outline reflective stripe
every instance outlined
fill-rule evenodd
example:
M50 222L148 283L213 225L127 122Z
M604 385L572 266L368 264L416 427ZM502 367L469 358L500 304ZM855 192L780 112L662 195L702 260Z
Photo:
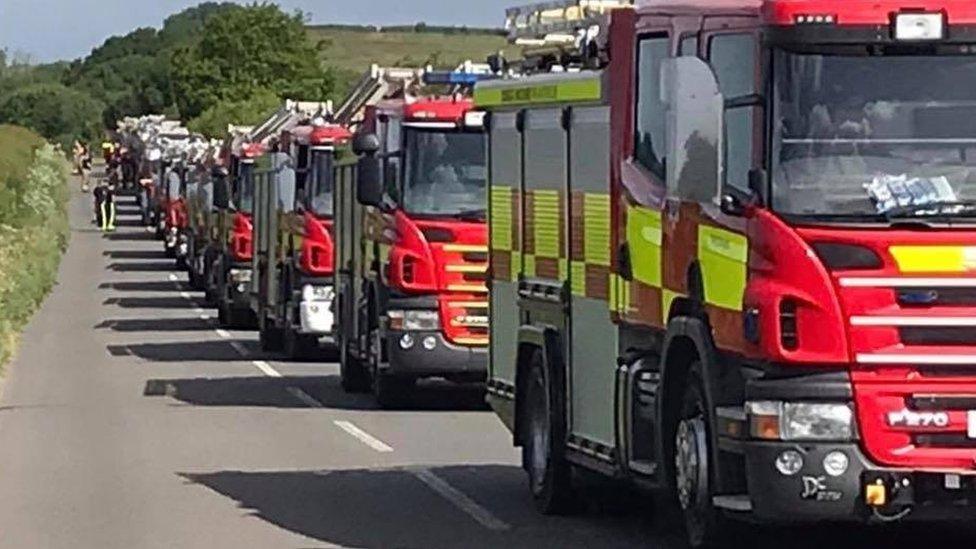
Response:
M915 364L938 365L976 365L976 354L972 355L955 354L857 354L857 362L864 364Z
M952 273L963 272L976 268L976 247L958 246L891 246L889 250L902 273L931 273L948 272Z
M571 290L574 296L586 297L586 262L573 261L570 265L571 275Z
M698 257L701 267L706 303L727 309L741 311L747 276L748 240L745 236L718 228L702 225L698 226Z
M447 288L448 291L453 291L471 293L484 293L488 292L487 287L482 285L468 284L456 284L454 285L448 285Z
M662 219L660 211L637 206L628 206L627 213L627 240L630 252L630 262L635 280L649 286L660 288L662 284L662 256L661 249L663 237L662 232Z
M443 251L447 252L462 253L488 253L488 246L482 245L451 244L444 244L442 247Z
M945 277L921 278L877 277L846 277L839 280L841 287L873 288L882 287L915 288L967 288L976 287L976 278L949 278Z
M682 293L674 292L666 288L662 288L662 325L666 326L670 318L670 311L674 300L680 297L684 297Z
M533 208L535 236L535 255L540 258L560 259L560 224L559 191L551 190L536 190L532 191L533 197Z
M586 193L584 197L583 227L584 231L584 257L586 264L609 267L611 263L611 207L609 194Z
M971 327L976 326L976 317L923 317L901 316L881 316L877 317L865 316L856 316L850 318L851 326L884 327L890 326L913 327Z
M599 77L591 78L576 78L560 82L542 83L534 85L519 84L516 80L514 85L508 85L505 81L477 86L474 95L474 100L477 107L489 107L544 104L568 102L577 102L600 101L602 97L602 82Z
M445 272L464 273L486 273L488 269L488 264L477 264L459 265L451 264L445 266Z
M492 185L491 190L491 204L489 220L491 235L491 246L493 250L512 251L513 222L512 199L514 192L513 187Z

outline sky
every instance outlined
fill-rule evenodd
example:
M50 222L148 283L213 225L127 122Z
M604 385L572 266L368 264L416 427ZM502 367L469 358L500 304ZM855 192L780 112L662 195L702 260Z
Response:
M192 0L0 0L0 49L29 54L32 60L42 62L83 57L110 36L125 34L135 28L147 26L159 27L167 16L201 2ZM311 14L311 23L341 23L386 25L418 23L498 27L503 24L505 7L530 3L524 0L276 0L287 11L298 9Z

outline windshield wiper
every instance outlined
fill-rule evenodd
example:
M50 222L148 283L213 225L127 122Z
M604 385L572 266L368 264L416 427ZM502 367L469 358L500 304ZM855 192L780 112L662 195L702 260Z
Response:
M889 221L896 219L934 217L972 217L976 216L976 201L970 200L968 201L938 202L926 204L918 204L900 207L888 211L881 214Z
M483 208L478 209L466 210L455 213L452 217L461 220L465 220L484 221L487 216L487 211Z

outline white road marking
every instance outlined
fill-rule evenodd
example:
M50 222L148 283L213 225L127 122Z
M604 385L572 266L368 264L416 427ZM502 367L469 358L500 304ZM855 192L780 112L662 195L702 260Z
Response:
M332 422L338 427L378 452L385 453L393 452L393 448L359 428L349 421L336 420Z
M194 309L194 312L198 314L202 314L206 312L203 308L198 307Z
M270 377L277 378L281 378L284 376L272 367L269 363L260 360L256 360L251 363L260 370L266 375Z
M225 330L221 329L216 329L215 331L218 336L224 339L229 339L231 338L231 334Z
M243 344L237 341L233 341L229 343L235 351L242 357L247 357L248 353L247 349L243 345Z
M178 280L178 277L174 274L169 274L169 280L175 282L179 281Z
M511 529L510 525L496 517L492 513L428 469L409 469L414 476L487 529L495 531L505 531Z
M323 406L320 402L301 389L296 387L287 387L286 390L293 396L309 407L314 408L322 408Z
M211 316L206 314L202 314L198 317L202 320L206 321L211 319Z
M185 299L189 300L193 298L192 297L190 293L183 291L184 292L180 292L180 296Z

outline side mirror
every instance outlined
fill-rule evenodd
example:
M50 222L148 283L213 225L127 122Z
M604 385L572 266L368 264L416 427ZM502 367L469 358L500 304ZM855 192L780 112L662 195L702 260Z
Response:
M382 174L383 170L381 161L374 156L370 155L361 157L357 164L357 200L361 205L379 207L383 199L383 195Z
M723 214L733 217L744 217L746 213L746 207L738 197L732 194L725 194L721 197L720 208Z
M358 156L370 156L374 155L379 151L381 143L377 135L372 133L359 133L354 138L352 146L354 154Z

